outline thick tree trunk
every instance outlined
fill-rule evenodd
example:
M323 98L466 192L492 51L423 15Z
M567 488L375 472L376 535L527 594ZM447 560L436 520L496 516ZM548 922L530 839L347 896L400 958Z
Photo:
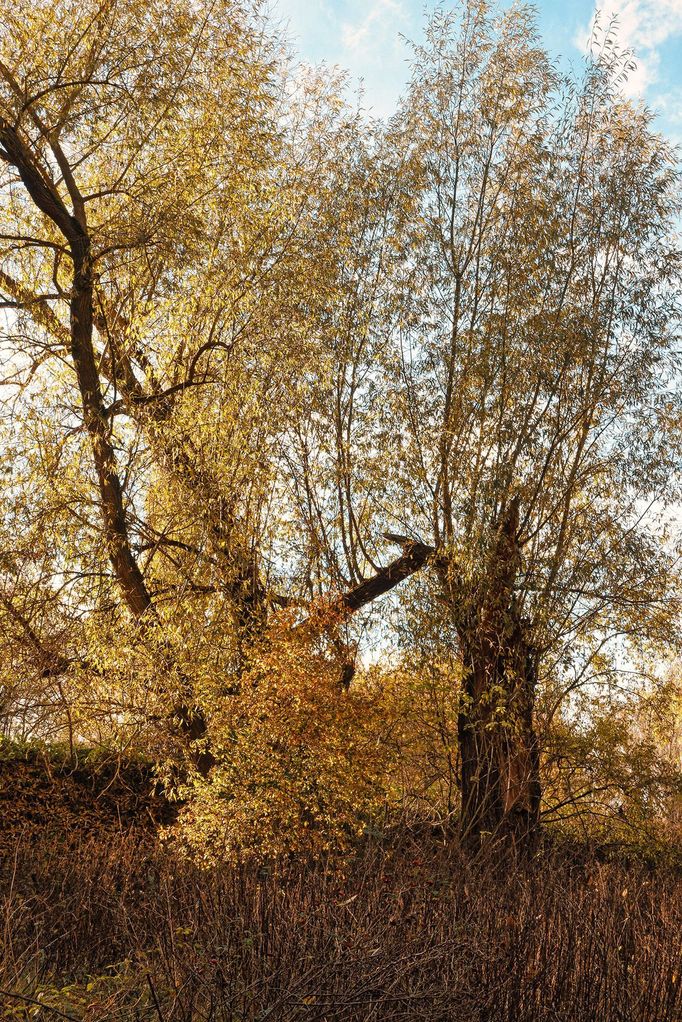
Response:
M461 831L467 845L475 850L486 840L499 841L517 848L531 848L537 833L540 798L539 759L538 741L533 726L533 711L537 675L537 656L525 639L521 625L517 623L504 645L496 649L476 636L465 640L464 672L458 720L461 782Z
M533 724L533 714L539 661L513 587L521 559L518 537L518 500L514 499L500 518L485 579L467 599L460 598L456 620L462 652L463 672L458 723L461 789L461 830L466 843L475 850L486 841L500 841L518 848L532 847L537 832L540 800L539 751Z

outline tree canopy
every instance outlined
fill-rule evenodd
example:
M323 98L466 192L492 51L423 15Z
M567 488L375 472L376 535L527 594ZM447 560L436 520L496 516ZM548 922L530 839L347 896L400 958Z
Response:
M532 840L543 811L567 797L555 769L564 751L575 768L580 729L616 719L626 697L667 698L674 685L661 671L680 649L679 503L680 499L680 195L677 157L644 107L624 99L619 87L628 62L609 39L596 42L578 77L560 74L540 44L532 8L470 1L433 16L399 109L384 123L368 119L335 73L299 67L278 39L259 4L217 0L16 2L0 5L0 294L2 298L2 513L0 521L1 699L6 728L145 751L180 766L194 842L264 847L278 833L292 849L306 830L320 847L343 839L408 790L405 748L418 749L425 787L437 780L473 846L490 835L517 843Z

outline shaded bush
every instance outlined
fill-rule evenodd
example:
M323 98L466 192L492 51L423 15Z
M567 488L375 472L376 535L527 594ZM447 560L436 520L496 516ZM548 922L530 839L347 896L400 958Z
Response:
M152 768L143 761L120 758L80 747L75 757L55 747L27 746L23 748L0 740L0 856L11 854L20 838L25 841L79 843L84 835L99 834L99 841L104 842L106 833L116 834L131 829L153 841L157 825L173 821L177 811L162 795Z

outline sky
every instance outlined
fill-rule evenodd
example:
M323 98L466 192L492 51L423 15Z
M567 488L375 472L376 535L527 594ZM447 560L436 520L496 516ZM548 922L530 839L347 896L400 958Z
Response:
M434 9L434 0L272 0L274 16L286 27L289 38L301 58L312 63L326 62L348 69L352 81L363 80L366 96L365 104L379 117L391 113L406 80L409 49L402 36L419 42L424 22L424 13ZM643 99L657 114L659 128L682 146L682 0L604 0L595 4L593 0L538 0L539 29L547 49L565 65L579 61L586 51L592 23L598 8L603 22L614 15L618 20L619 45L633 50L638 63L625 88L629 95Z

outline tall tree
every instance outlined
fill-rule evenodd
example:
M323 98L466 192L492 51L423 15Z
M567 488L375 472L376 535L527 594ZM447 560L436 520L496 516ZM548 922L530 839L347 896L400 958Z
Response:
M0 46L0 158L2 162L2 303L11 313L4 336L9 443L15 451L5 499L4 608L12 647L31 651L38 674L77 671L97 679L104 648L119 646L124 671L129 647L116 628L131 629L152 660L138 672L154 674L186 739L203 738L212 701L236 690L251 647L263 632L270 607L300 598L305 563L282 546L293 530L290 515L272 513L280 497L284 440L306 417L307 384L319 362L318 325L335 302L340 231L326 210L361 130L359 118L338 100L338 81L312 72L291 74L285 57L267 35L258 8L224 0L141 7L131 0L76 5L66 2L4 5ZM401 579L401 570L348 597L347 608L360 606ZM57 616L64 621L58 641L46 631ZM48 530L55 545L51 555L36 538ZM93 614L102 627L81 626ZM204 636L201 652L189 641Z
M191 445L201 442L196 434L185 443L171 420L186 391L220 380L221 370L208 367L214 352L229 352L244 328L243 317L230 303L238 280L259 256L249 253L209 311L208 275L229 248L250 245L230 219L235 207L243 211L243 191L272 174L276 99L271 88L271 56L259 35L257 18L236 4L213 2L193 8L112 2L78 7L70 4L16 5L3 11L1 60L0 155L5 164L3 288L9 307L29 315L38 329L11 359L19 383L39 367L44 372L68 359L67 402L75 391L70 427L84 426L95 472L100 521L90 521L91 541L104 548L124 607L147 628L159 621L153 582L140 557L149 542L155 550L165 547L167 521L159 529L141 519L132 489L142 446L195 490L202 466ZM234 537L234 514L223 513L219 493L206 496L209 535L230 549L229 587L240 605L253 598L254 573L244 562L247 536ZM177 708L181 728L193 737L203 726L182 698ZM203 101L209 89L214 102Z
M430 503L434 543L442 552L439 579L459 640L463 668L459 731L463 827L475 839L484 831L521 838L536 828L540 799L539 754L532 714L541 670L562 674L599 650L623 655L621 639L670 641L676 633L679 592L676 559L657 518L679 498L679 253L672 229L680 204L674 154L651 129L651 114L624 101L617 90L623 62L607 48L592 57L578 87L559 81L539 47L531 11L518 6L497 20L485 4L469 4L455 36L452 17L437 17L418 60L404 116L422 184L406 273L418 301L408 304L401 333L403 396L417 491Z
M680 367L678 354L680 255L673 229L680 207L675 155L652 128L650 112L623 99L619 87L628 64L607 43L588 58L581 82L563 80L539 45L532 9L517 5L501 15L486 2L471 2L431 20L425 45L416 50L412 82L402 108L389 124L376 165L383 165L383 208L375 206L376 236L352 254L360 282L347 300L348 322L335 329L337 401L318 436L344 432L325 487L330 515L338 519L338 548L353 571L357 551L365 566L372 560L358 533L353 552L346 549L361 507L366 533L403 533L430 549L436 592L461 658L459 745L462 829L476 847L485 834L523 843L537 828L540 803L539 746L533 714L540 686L561 706L574 685L626 665L629 647L678 641L679 566L666 524L680 492Z

